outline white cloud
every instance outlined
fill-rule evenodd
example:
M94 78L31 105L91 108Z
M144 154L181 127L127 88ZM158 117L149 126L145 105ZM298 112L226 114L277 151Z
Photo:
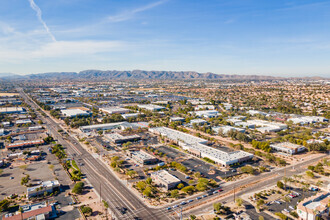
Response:
M32 57L38 58L43 57L59 57L77 55L89 55L107 52L122 50L125 46L124 42L116 41L57 41L46 44L42 46L37 50L31 52Z
M42 12L40 8L35 4L34 0L29 0L31 8L36 12L38 20L39 20L45 29L46 31L53 41L56 41L56 39L52 33L47 25L42 18Z
M168 0L162 0L160 1L155 2L144 6L129 10L126 10L119 14L111 16L108 16L107 21L109 22L113 22L113 23L125 21L131 19L138 13L151 9L160 5L166 2Z

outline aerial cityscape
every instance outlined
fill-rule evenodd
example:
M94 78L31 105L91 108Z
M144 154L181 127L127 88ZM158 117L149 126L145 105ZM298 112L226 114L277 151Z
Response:
M294 0L290 1L222 0L201 1L151 0L132 1L80 0L65 1L17 0L0 1L0 220L74 219L87 220L211 220L229 219L238 220L326 220L330 219L330 84L329 60L330 56L329 1Z

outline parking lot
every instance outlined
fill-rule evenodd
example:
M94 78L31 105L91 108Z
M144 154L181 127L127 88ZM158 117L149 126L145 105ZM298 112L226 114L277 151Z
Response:
M219 170L215 168L211 165L198 159L194 158L190 158L190 159L183 161L182 164L192 171L201 173L203 175L207 178L213 179L218 182L222 181L221 180L221 178L223 178L235 175L237 174L237 170L233 169L234 170L224 172Z
M165 154L170 158L178 162L178 160L183 159L187 157L187 155L179 151L167 146L159 146L161 147L156 148L160 151Z
M310 197L316 194L316 192L311 191L303 192L303 190L302 189L294 188L296 189L292 189L293 194L295 194L294 192L300 193L298 194L300 195L296 194L298 196L294 198L290 198L290 202L285 202L282 198L281 200L277 200L268 205L269 209L269 211L276 212L280 212L284 211L284 213L287 212L283 210L285 210L290 211L288 212L294 211L299 201L304 200L302 199Z
M26 163L28 164L21 163L21 168L19 167L8 168L4 169L0 179L0 199L4 199L7 196L11 194L19 194L26 193L26 187L20 184L21 180L24 176L29 175L30 177L30 183L33 185L40 181L46 181L55 179L52 173L45 161L38 161L40 162Z

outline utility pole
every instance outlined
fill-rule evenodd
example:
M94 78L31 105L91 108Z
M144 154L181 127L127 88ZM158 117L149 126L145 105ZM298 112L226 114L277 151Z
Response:
M100 185L100 203L102 201L101 194L101 182Z
M234 204L235 202L235 183L234 185Z

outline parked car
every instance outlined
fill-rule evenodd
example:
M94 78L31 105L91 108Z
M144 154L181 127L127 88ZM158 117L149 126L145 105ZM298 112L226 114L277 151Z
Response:
M290 212L286 209L282 210L285 212L289 212L288 213Z
M179 204L182 205L188 204L184 201Z
M168 210L169 210L173 209L170 207L165 208Z
M199 200L202 198L200 197L195 198L198 200Z
M206 195L202 195L202 198L204 198L208 196L209 195L204 194Z
M276 202L274 203L281 204L281 202L279 201L273 201Z
M214 191L213 194L219 193L218 192L218 191Z
M293 210L294 210L294 207L290 206L288 207Z
M219 189L218 192L222 192L223 190L224 189Z
M190 203L194 201L195 200L192 199L188 200L188 203Z
M175 208L180 207L178 205L174 205L173 208Z

